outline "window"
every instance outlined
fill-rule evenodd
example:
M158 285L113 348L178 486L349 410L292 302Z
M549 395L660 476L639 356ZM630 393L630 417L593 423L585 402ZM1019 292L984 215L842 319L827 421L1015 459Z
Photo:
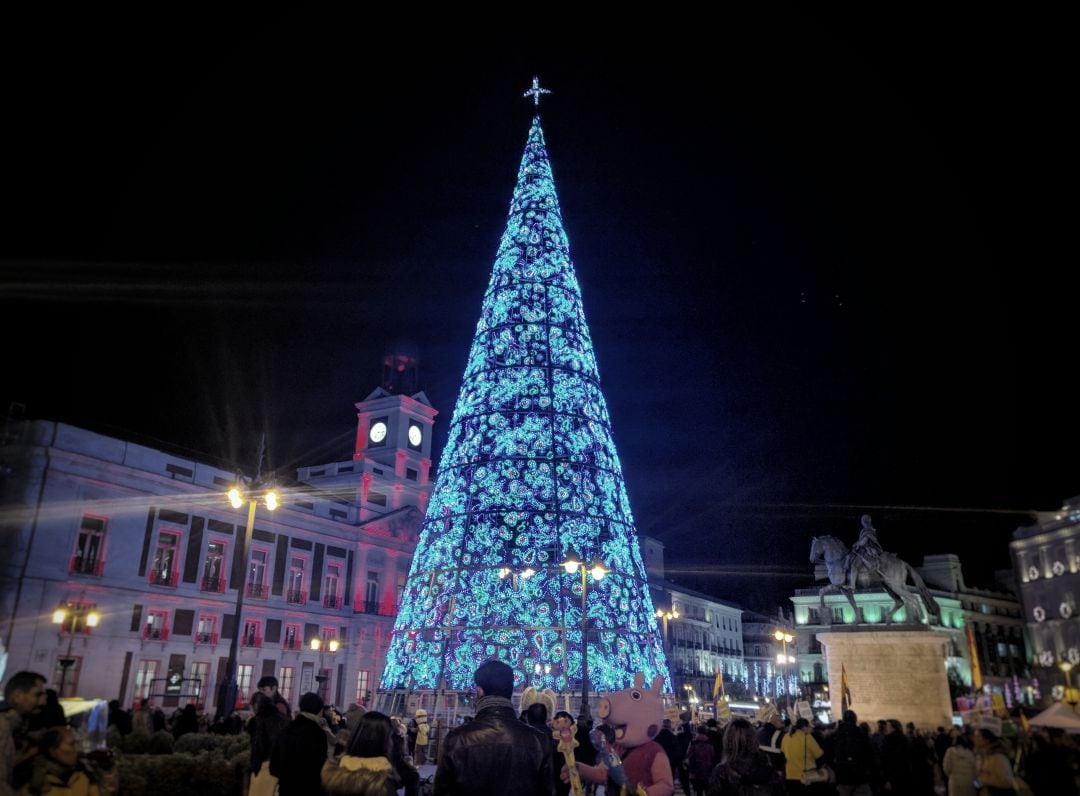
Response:
M268 570L269 550L254 547L251 552L249 568L249 576L247 586L247 594L252 597L263 599L267 597L266 574Z
M406 480L417 481L418 479L418 471L414 469L410 468L406 468Z
M306 602L306 594L304 590L305 558L300 557L291 557L287 592L286 596L289 603L302 604Z
M367 502L384 507L387 505L387 499L385 494L373 491L369 491L367 499Z
M253 664L240 664L237 668L237 704L240 705L251 692L254 666Z
M324 606L330 608L339 608L341 605L339 590L341 575L341 564L328 564L327 571L324 581Z
M219 541L212 540L208 542L204 566L202 585L202 590L208 592L223 593L225 589L224 567L225 553L225 544Z
M202 696L204 689L209 684L209 668L210 664L206 662L192 662L189 677L191 681L189 684L189 690L194 697L197 703L203 703Z
M82 519L76 544L76 548L72 559L70 572L75 573L100 576L103 572L104 554L105 520L85 515Z
M150 578L151 584L167 586L175 586L177 581L177 552L179 545L179 534L162 531L159 536Z
M290 650L301 650L301 630L299 625L295 624L289 624L285 626L283 649Z
M403 596L406 586L407 575L399 574L397 579L396 592L396 599L395 608L400 610L403 600Z
M358 672L356 695L356 702L366 707L370 699L369 684L369 672L362 670Z
M243 632L241 638L241 645L248 647L257 647L261 646L261 622L258 620L248 619L244 621Z
M294 667L280 667L278 675L279 687L279 691L282 697L287 701L292 701L292 694L294 679Z
M195 638L195 642L199 644L216 644L218 640L217 627L217 617L208 615L200 615L198 621Z
M168 622L169 612L166 610L150 610L147 614L147 619L143 633L143 638L150 640L161 640L163 641L168 639Z
M155 660L140 660L136 673L134 698L140 700L148 699L151 693L152 682L156 677L159 662Z
M820 624L820 616L818 608L808 608L808 624L815 625Z
M365 613L378 613L379 584L379 575L378 571L368 571L365 592Z
M839 606L834 606L831 611L832 617L832 621L835 623L844 623L844 614L843 607Z

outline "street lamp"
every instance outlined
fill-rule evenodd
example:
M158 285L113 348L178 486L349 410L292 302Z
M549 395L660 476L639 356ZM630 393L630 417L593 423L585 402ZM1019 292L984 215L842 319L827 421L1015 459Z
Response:
M319 673L315 675L315 679L319 686L319 695L323 699L324 703L328 701L327 684L328 677L323 672L323 657L325 653L322 649L323 644L322 639L318 636L313 636L310 641L310 650L319 652ZM335 638L331 638L326 644L326 651L333 655L339 650L339 641Z
M793 635L781 629L777 629L773 634L773 638L783 644L783 651L777 654L777 662L781 669L781 675L784 680L784 689L785 705L790 711L791 701L787 681L787 665L795 663L797 658L787 654L787 645L796 639Z
M1064 699L1072 708L1075 711L1077 705L1080 700L1080 695L1077 690L1072 688L1071 681L1071 670L1075 667L1071 661L1063 660L1058 665L1065 675L1065 686Z
M233 508L241 508L246 500L248 504L248 514L244 537L239 542L235 555L246 561L247 551L251 541L256 510L259 500L263 500L267 509L271 511L276 510L279 504L279 497L272 487L262 483L258 473L255 478L245 482L246 491L239 485L232 487L227 494ZM238 651L241 629L245 586L242 582L237 591L237 595L233 627L225 673L219 688L217 707L217 719L227 718L234 710L237 696L238 686L236 677L238 664ZM260 450L260 470L263 451Z
M679 612L673 608L670 610L656 609L654 613L656 618L662 620L662 634L663 650L666 657L671 660L670 650L671 646L668 634L668 622L680 618ZM672 668L672 675L678 674Z
M94 604L66 601L60 602L52 617L52 622L60 626L59 631L64 632L63 624L70 619L68 630L69 639L65 657L58 660L62 670L58 692L59 696L63 697L68 671L76 662L72 655L73 643L75 634L97 626L100 616Z
M591 567L587 568L581 559L571 552L567 558L561 565L571 575L580 570L582 587L581 605L582 611L581 625L582 633L582 659L581 716L586 721L591 720L591 715L588 702L588 647L587 643L588 633L588 622L586 601L587 593L587 582L586 575L591 574L596 582L600 581L610 571L598 560L594 561Z

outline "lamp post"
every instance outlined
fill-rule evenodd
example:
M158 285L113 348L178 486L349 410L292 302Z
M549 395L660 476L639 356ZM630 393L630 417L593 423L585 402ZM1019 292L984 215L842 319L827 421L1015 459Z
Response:
M72 656L73 644L75 634L89 628L97 627L100 616L96 610L96 605L79 602L64 601L60 602L52 617L52 622L61 626L59 632L63 633L63 623L70 618L70 624L68 631L69 639L65 656L57 661L62 669L58 692L58 696L63 696L69 669L74 665L75 660Z
M1074 711L1080 699L1080 694L1072 687L1071 680L1071 670L1075 667L1071 661L1063 660L1058 665L1065 675L1065 682L1064 701L1067 702Z
M581 605L582 611L581 625L582 633L582 659L581 716L587 721L591 719L591 714L588 703L588 690L589 686L588 675L588 623L586 599L587 595L587 574L591 574L596 582L600 581L610 571L597 559L590 568L586 568L584 562L571 552L566 561L561 564L569 575L580 570L582 587Z
M258 472L255 478L245 482L246 489L242 490L239 485L229 490L228 495L231 505L235 508L241 508L247 499L248 511L245 533L234 554L246 562L247 551L250 544L257 505L261 498L268 510L273 511L278 507L278 496L274 489L262 481ZM217 704L217 719L224 719L231 715L235 707L238 687L236 676L238 664L238 650L241 630L243 605L245 592L245 583L241 583L238 587L233 627L225 673L219 688ZM262 451L260 447L260 471L261 469Z
M671 663L670 646L668 632L668 622L679 618L680 614L673 608L666 611L659 608L655 610L654 614L656 618L662 620L662 645L664 654L672 668L671 672L674 681L674 677L677 673Z
M790 711L790 696L786 680L787 670L787 665L795 663L796 658L787 654L787 645L793 642L796 637L782 629L777 629L772 637L783 644L782 652L777 654L777 662L781 669L781 675L784 680L784 691L785 707Z
M315 679L319 686L319 694L325 704L328 700L328 696L326 683L328 679L327 675L323 674L323 669L324 655L322 639L318 636L313 636L310 642L310 650L319 652L319 672L315 675ZM335 638L331 638L326 644L326 651L333 655L339 650L339 641Z

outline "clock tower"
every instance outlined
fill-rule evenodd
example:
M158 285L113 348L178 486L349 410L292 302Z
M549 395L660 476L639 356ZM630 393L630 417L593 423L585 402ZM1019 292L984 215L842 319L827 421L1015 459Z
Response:
M361 475L360 499L361 521L408 506L415 506L423 513L426 509L430 490L432 427L437 412L422 391L409 395L395 394L380 386L356 405L358 422L354 459L358 462Z

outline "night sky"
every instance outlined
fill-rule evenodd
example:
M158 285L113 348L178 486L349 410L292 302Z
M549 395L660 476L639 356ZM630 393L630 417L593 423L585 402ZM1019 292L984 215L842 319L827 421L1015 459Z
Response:
M354 404L378 384L380 354L404 339L421 352L421 385L440 412L435 445L441 449L525 142L532 106L520 97L535 72L554 93L541 107L549 153L638 528L665 541L673 578L753 607L769 608L809 581L809 536L828 532L853 542L861 512L872 513L883 545L917 564L923 553L958 552L973 583L1008 565L1009 532L1080 491L1070 458L1069 367L1075 358L1069 305L1076 255L1063 241L1075 169L1064 120L1076 88L1066 82L1064 21L904 9L907 18L864 9L803 14L779 6L756 15L588 22L541 8L530 19L486 18L484 35L464 17L374 19L309 13L232 19L101 16L9 20L3 56L4 122L0 327L6 341L0 401L24 404L26 416L61 420L202 458L251 468L259 430L268 430L271 466L281 470L348 457L355 434Z

